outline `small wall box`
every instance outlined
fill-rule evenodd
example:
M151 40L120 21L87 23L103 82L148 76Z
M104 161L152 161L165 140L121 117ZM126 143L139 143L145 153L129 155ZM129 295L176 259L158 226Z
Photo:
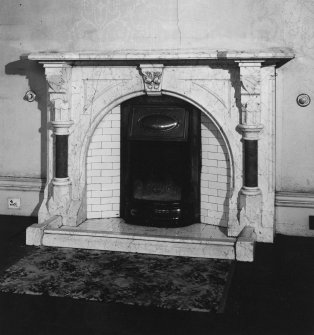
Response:
M11 209L20 209L21 203L21 202L20 198L8 198L8 208Z
M314 230L314 216L309 216L309 228L310 230Z

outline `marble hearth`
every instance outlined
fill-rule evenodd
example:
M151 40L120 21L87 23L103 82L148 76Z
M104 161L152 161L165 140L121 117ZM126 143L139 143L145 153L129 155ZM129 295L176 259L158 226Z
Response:
M274 222L275 84L276 68L295 57L288 48L249 52L238 51L190 52L161 52L63 53L31 53L27 59L43 63L48 84L48 135L48 171L44 199L39 210L39 222L27 229L26 244L108 250L197 257L234 259L252 262L255 241L273 242ZM174 228L160 228L130 225L120 218L120 124L121 104L131 99L142 95L155 96L170 96L186 102L201 112L201 152L200 203L200 221L188 227Z

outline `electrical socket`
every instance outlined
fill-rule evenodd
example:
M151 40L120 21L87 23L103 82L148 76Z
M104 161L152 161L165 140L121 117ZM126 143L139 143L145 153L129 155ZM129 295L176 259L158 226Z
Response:
M20 209L21 203L21 199L19 198L10 198L6 199L8 200L8 208L11 209Z

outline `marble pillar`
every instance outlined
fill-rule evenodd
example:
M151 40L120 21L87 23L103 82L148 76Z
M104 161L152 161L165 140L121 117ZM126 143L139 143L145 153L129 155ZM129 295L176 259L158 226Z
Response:
M68 83L71 79L71 66L63 62L44 64L46 78L48 85L48 118L50 126L48 132L48 161L47 182L48 186L45 193L45 200L42 205L39 212L39 221L41 222L54 215L61 215L62 219L62 224L67 224L69 219L68 215L68 211L71 200L71 180L68 174L68 138L70 133L70 129L74 122L71 119L70 100L71 94Z
M262 219L262 203L263 199L261 190L258 184L258 143L259 137L263 129L261 122L261 61L243 61L239 62L241 86L241 112L240 123L238 127L242 134L244 160L243 185L239 193L239 200L238 204L240 225L256 228L260 226Z

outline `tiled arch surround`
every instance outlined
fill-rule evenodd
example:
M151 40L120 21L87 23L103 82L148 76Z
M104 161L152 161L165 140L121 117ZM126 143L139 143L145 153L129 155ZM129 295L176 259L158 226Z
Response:
M78 228L86 219L88 214L87 177L88 152L93 135L103 120L117 111L118 106L128 99L145 94L152 95L170 95L184 100L197 107L202 113L204 122L208 121L207 128L216 132L225 144L224 150L228 152L229 164L230 191L228 195L229 205L227 209L226 235L230 237L230 241L250 239L271 242L274 234L274 157L275 147L274 139L275 127L275 66L294 57L289 50L258 52L207 52L179 54L171 54L163 52L156 54L108 53L50 53L30 54L29 59L40 61L44 66L49 88L48 116L50 124L48 139L48 171L45 195L39 214L39 224L28 229L27 240L29 244L47 244L49 234L55 233L54 240L66 229L74 234L67 237L70 243L61 246L77 246L70 241L75 239L75 230L84 235ZM67 167L66 175L56 176L56 162L60 145L54 138L61 136L68 140ZM251 187L245 186L244 173L247 177L248 169L258 170L258 184ZM251 150L245 145L255 142L258 153L257 167L247 166ZM192 228L190 238L203 241L202 232L205 226L198 226L197 238ZM110 237L119 240L118 233ZM224 256L231 259L234 255Z

